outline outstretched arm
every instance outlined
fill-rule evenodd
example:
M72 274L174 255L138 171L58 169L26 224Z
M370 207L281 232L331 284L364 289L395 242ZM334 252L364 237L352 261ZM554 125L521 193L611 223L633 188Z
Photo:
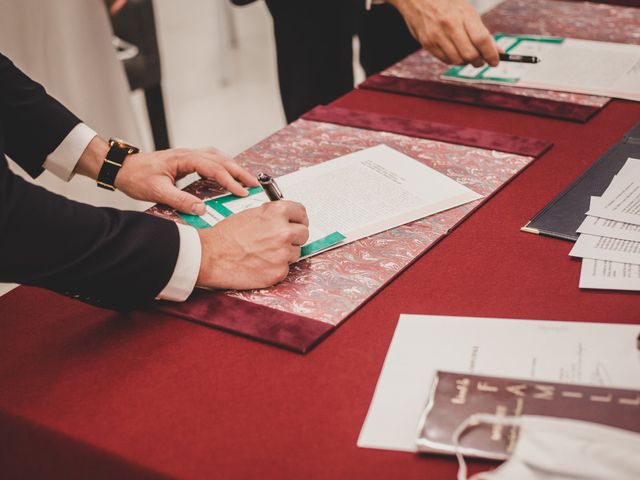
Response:
M10 172L2 154L6 152L33 176L37 176L48 163L54 163L60 175L68 179L73 170L96 179L108 146L70 112L12 64L6 57L0 55L0 281L18 282L51 289L88 302L111 308L131 308L161 295L172 300L186 299L197 280L199 286L214 288L259 288L269 286L285 277L289 264L297 259L308 234L305 207L284 201L243 212L209 229L199 231L141 213L94 207L69 200L24 181ZM203 213L204 206L199 199L177 189L174 184L178 178L192 172L212 178L237 195L247 194L242 184L257 187L257 180L228 157L213 149L175 149L165 151L130 155L116 179L116 186L134 198L164 203L188 213ZM56 154L67 153L67 163L50 162ZM181 284L177 289L172 286L175 279Z

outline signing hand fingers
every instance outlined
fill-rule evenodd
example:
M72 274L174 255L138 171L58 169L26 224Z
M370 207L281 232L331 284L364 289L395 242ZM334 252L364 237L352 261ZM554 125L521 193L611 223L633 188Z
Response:
M190 172L197 172L200 176L210 178L214 180L233 194L239 196L246 196L249 192L235 179L222 162L215 160L210 156L200 153L193 156L182 166Z
M426 49L431 53L437 58L444 63L449 63L449 61L446 55L439 46L435 45L433 45Z
M237 164L234 159L230 159L222 162L227 171L235 178L241 182L245 186L255 187L259 185L259 183L256 176L252 174L244 168Z
M308 227L302 224L297 223L293 223L289 225L291 236L291 241L292 245L297 246L302 246L308 241L309 237L309 231Z
M442 32L436 34L434 40L435 46L443 52L444 56L444 60L446 63L458 65L465 63L463 59L459 53L456 47L448 37Z
M464 25L460 25L460 28L457 28L451 32L451 39L453 44L459 53L464 63L470 63L475 67L479 67L484 64L484 60L480 51L476 47L472 41L465 28Z
M288 263L291 264L295 263L300 258L301 254L301 247L299 246L291 246L289 250L289 256Z
M302 204L285 200L279 200L276 202L269 202L262 204L261 208L263 209L265 214L271 216L276 216L291 224L299 223L307 227L309 226L309 217L307 217L307 211Z
M249 171L237 164L235 160L222 152L214 148L209 148L200 150L205 158L212 162L220 165L236 180L246 186L255 187L259 185L256 176L250 173ZM233 193L238 195L239 193L229 189Z
M476 14L466 21L465 24L466 33L484 61L492 66L497 66L499 62L499 49L495 41L479 17Z
M168 181L167 183L158 187L160 197L158 201L167 205L175 209L180 212L193 215L203 215L206 209L204 203L198 198L182 190L178 189L175 185Z
M277 214L280 214L291 223L301 224L308 228L309 222L305 207L301 204L296 202L284 200L280 200L276 202L268 202L262 205L268 210L275 210Z

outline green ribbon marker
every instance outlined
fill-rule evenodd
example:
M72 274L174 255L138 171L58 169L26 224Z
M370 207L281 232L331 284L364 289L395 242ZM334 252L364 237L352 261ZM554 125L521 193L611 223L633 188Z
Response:
M234 213L232 211L223 205L234 200L242 199L247 197L242 197L231 194L207 200L204 203L226 218ZM207 228L211 226L198 216L180 213L177 214L190 225L196 228ZM262 192L263 191L262 187L254 187L247 189L249 196L254 195Z
M304 245L301 249L301 257L304 257L325 249L338 243L344 240L346 237L341 233L336 231L328 235L313 242Z
M222 204L221 203L213 202L204 202L214 210L219 213L226 218L227 217L231 216L234 212L229 209Z
M190 225L194 227L199 229L206 228L210 227L210 225L198 216L180 213L177 214Z

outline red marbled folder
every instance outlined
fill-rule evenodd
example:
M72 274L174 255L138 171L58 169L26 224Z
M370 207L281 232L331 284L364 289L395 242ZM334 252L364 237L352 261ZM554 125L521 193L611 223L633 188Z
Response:
M476 201L325 252L292 265L289 276L281 283L271 288L251 291L196 291L187 302L180 304L164 302L156 307L166 313L234 332L299 352L306 352L412 262L448 233L481 203ZM381 144L385 144L445 174L487 198L495 192L551 146L548 142L443 124L412 120L332 107L320 107L238 156L237 160L251 171L259 171L265 164L276 177L359 150ZM217 184L207 180L200 180L190 185L187 190L203 199L222 193ZM176 221L183 222L171 209L156 205L150 212Z
M585 122L609 102L610 98L571 93L489 84L465 84L442 78L442 74L449 68L426 51L422 50L411 55L379 74L368 78L360 87L423 97L440 99L523 112L569 120ZM637 8L585 2L546 0L507 0L483 16L483 20L490 31L497 33L533 34L633 44L640 44L640 15Z
M580 2L587 1L595 3L609 4L626 6L640 8L640 0L567 0L570 1L575 1Z

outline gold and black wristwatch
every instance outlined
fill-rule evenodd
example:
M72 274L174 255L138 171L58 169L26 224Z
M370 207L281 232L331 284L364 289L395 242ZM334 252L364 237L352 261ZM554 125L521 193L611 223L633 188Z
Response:
M110 148L104 160L97 179L97 185L102 188L110 190L116 190L115 185L115 179L127 156L139 152L139 148L129 144L122 140L112 137L109 141Z

